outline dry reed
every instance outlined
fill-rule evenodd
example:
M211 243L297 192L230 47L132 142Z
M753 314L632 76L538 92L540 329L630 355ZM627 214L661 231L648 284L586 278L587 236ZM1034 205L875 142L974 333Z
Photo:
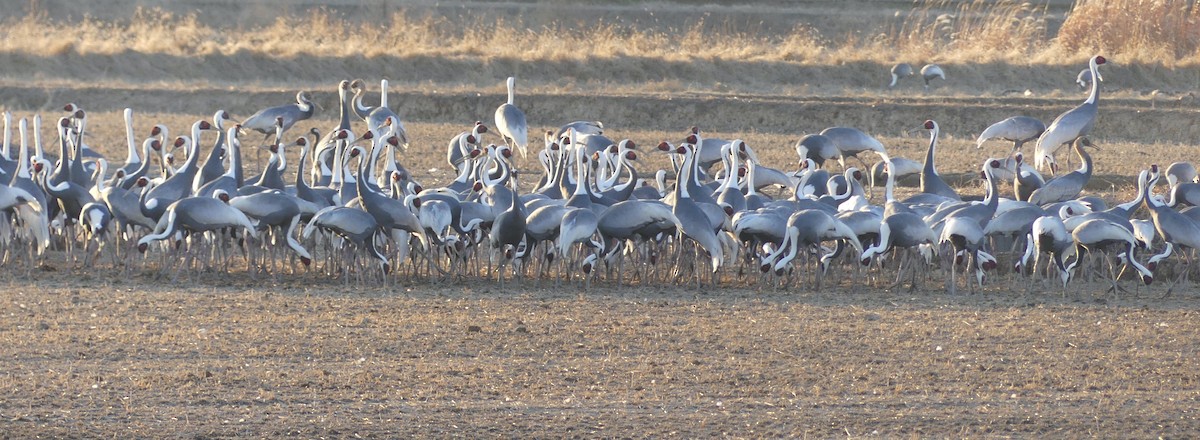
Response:
M402 10L394 13L381 26L348 20L319 7L304 14L280 16L272 25L250 28L226 27L155 8L141 8L127 21L102 21L88 18L67 24L39 10L0 26L0 53L59 56L69 53L109 55L127 51L178 56L205 56L250 53L285 59L302 56L334 57L417 56L567 61L627 58L661 59L667 61L712 60L785 62L815 65L857 61L889 62L897 58L935 60L943 62L987 62L1073 64L1097 51L1128 60L1175 66L1197 60L1200 31L1195 0L1129 0L1109 1L1077 0L1056 37L1050 30L1054 16L1045 2L917 0L911 10L873 34L824 35L802 24L787 32L771 34L732 30L702 22L676 23L651 29L615 22L576 23L558 20L536 28L516 19L470 17L454 19L438 16L416 17Z

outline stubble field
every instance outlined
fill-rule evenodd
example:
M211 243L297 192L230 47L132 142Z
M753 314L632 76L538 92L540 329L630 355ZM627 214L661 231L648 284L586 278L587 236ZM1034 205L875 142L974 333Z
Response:
M1136 287L1130 278L1120 282L1131 291L1113 295L1103 281L1076 282L1067 290L1000 271L975 293L946 294L941 268L925 273L917 290L887 289L894 273L835 267L821 290L799 283L780 289L728 270L717 288L654 282L623 287L603 278L589 287L528 279L502 287L484 277L444 280L396 276L387 283L348 284L320 270L285 269L275 276L250 273L236 256L228 273L164 273L154 252L126 273L114 268L109 256L87 267L54 250L40 266L5 265L0 276L0 437L37 437L661 437L1190 437L1200 430L1196 311L1200 301L1193 285ZM194 44L122 50L79 43L45 55L7 45L0 77L0 105L22 118L38 112L52 122L67 101L89 110L89 143L112 159L125 157L121 108L133 107L140 137L155 123L166 123L175 135L221 108L242 119L260 107L287 103L298 89L311 89L324 110L291 134L335 124L335 84L342 78L391 79L393 105L404 118L413 146L399 159L428 187L451 180L444 144L476 120L488 122L503 97L503 77L518 74L517 101L538 131L579 119L600 119L613 139L631 138L640 146L638 170L648 175L668 161L649 148L698 124L710 136L745 139L773 167L795 169L794 141L831 125L857 126L879 137L896 156L920 159L929 140L920 122L933 118L943 125L938 169L967 194L983 193L975 172L986 157L1008 154L1000 141L975 150L973 136L992 122L1020 113L1048 120L1084 99L1071 82L1089 54L1024 63L998 56L979 62L949 53L936 54L951 80L924 91L914 78L893 92L882 89L893 57L877 54L853 57L833 49L787 55L750 47L750 56L676 57L637 33L646 53L588 57L549 50L491 56L460 48L452 55L341 54L317 47L284 55ZM1087 191L1117 202L1130 199L1139 169L1198 157L1195 64L1172 66L1111 56L1095 136L1097 173ZM776 15L798 20L815 13L826 42L850 35L836 26L878 26L908 2L856 2L856 15L821 1L785 7L659 5L636 10L618 4L587 13L638 29L654 29L653 13L706 11L705 23L730 32L795 35L787 19L745 29L746 23ZM485 4L502 17L543 24L530 3ZM260 2L250 2L242 30L271 21ZM175 29L211 38L199 25L174 16ZM1050 2L1050 28L1061 25L1063 4ZM429 33L443 25L412 18L408 27ZM668 24L683 28L698 18L687 14ZM245 152L251 171L262 166L254 152ZM363 11L336 9L351 22ZM918 50L896 54L918 64ZM407 16L422 17L428 10L412 7ZM478 15L448 18L476 24ZM51 19L62 11L44 2Z

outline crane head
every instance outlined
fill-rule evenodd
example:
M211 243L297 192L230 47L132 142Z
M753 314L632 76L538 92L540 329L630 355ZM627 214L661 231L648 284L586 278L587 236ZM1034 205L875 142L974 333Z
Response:
M664 141L662 141L657 147L660 151L667 152L671 151L671 146L668 142Z
M633 151L627 151L625 156L627 160L637 160L637 156L635 152Z
M937 126L936 122L932 120L926 120L924 123L924 128L928 130L932 130L936 128Z

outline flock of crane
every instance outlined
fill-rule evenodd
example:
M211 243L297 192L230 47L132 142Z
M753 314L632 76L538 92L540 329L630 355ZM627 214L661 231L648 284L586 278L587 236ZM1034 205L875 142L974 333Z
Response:
M776 169L764 164L745 141L708 138L693 126L679 142L661 142L654 149L671 157L672 170L657 170L653 179L641 179L634 162L641 153L632 141L609 139L601 122L577 121L546 132L535 156L542 173L518 172L516 160L529 161L530 142L526 117L514 101L515 78L508 78L508 101L497 108L493 127L477 121L448 142L447 160L457 177L442 188L423 187L398 159L410 141L400 118L387 104L387 81L383 80L380 106L364 105L365 87L361 79L339 83L340 120L324 134L314 129L290 142L284 136L293 125L314 115L310 93L298 92L295 104L267 108L238 123L225 110L191 125L189 133L171 139L167 126L157 124L140 144L134 132L132 110L124 110L129 155L123 165L112 165L86 144L87 112L70 103L56 122L58 161L43 151L40 115L16 122L19 141L12 143L12 115L6 111L0 171L0 249L5 263L38 264L52 245L91 265L107 247L115 264L127 267L159 259L163 273L225 268L239 255L253 274L310 271L363 280L401 276L531 278L588 283L602 276L624 282L722 283L734 278L781 286L808 275L818 287L831 268L880 279L894 271L892 287L918 283L940 267L952 292L961 283L973 289L1004 261L1019 274L1064 288L1079 277L1106 279L1115 292L1126 273L1147 285L1176 248L1200 248L1200 207L1200 191L1195 168L1184 163L1141 171L1134 199L1109 208L1098 196L1080 196L1094 169L1086 136L1095 122L1104 57L1095 56L1087 69L1091 90L1087 100L1046 125L1036 119L1018 115L984 129L977 144L996 138L1015 142L1010 157L983 159L978 170L988 186L983 200L964 200L935 170L939 124L926 120L930 142L923 163L889 155L881 142L856 128L834 127L798 140L799 171ZM884 201L872 205L862 171L845 162L863 152L878 153L886 180ZM260 175L244 175L241 147L252 131L262 134L271 154ZM1058 172L1055 156L1065 146L1080 158L1080 169L1046 180L1038 171ZM921 192L902 201L894 196L896 178L918 173ZM288 182L287 148L300 148L292 182ZM1166 199L1151 192L1164 173L1171 186ZM1035 141L1033 166L1025 162L1022 144ZM932 64L921 71L926 80L945 74ZM913 70L906 64L893 69L893 83ZM186 160L177 167L171 151L186 149ZM785 197L771 198L765 188L786 188ZM1012 185L1014 198L1001 197L1001 187ZM1147 220L1132 218L1141 207L1149 214ZM830 172L834 158L843 172Z

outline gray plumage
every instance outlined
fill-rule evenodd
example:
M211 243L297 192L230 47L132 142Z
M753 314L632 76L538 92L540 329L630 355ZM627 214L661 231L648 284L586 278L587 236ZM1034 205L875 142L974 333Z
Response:
M508 77L507 82L508 99L506 103L499 106L495 113L496 129L509 147L514 147L520 151L523 157L527 157L527 147L528 127L525 113L514 104L515 84L515 77Z
M977 140L977 149L987 140L996 139L1006 140L1014 143L1013 150L1019 150L1026 143L1037 139L1046 129L1045 125L1040 119L1024 116L1014 116L995 123L986 128L979 136Z
M820 134L809 134L802 137L796 144L795 148L801 160L808 159L812 159L818 167L823 167L825 161L831 159L839 157L841 153L836 144L827 136Z
M897 63L890 68L891 81L888 87L893 88L897 85L899 80L914 74L914 71L911 65L907 63Z
M881 152L886 153L884 146L880 141L856 128L848 127L830 127L820 132L820 134L829 138L840 151L839 163L844 169L846 157L857 157L857 155L865 151Z
M276 133L275 125L278 118L283 118L283 132L287 131L298 122L313 117L315 108L311 99L311 94L307 91L298 91L295 97L297 103L265 108L260 110L241 122L242 129L255 131L262 133L268 137Z
M921 68L920 72L925 84L925 88L928 89L932 81L939 78L944 81L946 80L945 74L942 68L935 64L927 64Z
M923 126L930 131L930 142L926 154L921 174L921 192L926 193L939 195L954 200L961 200L961 198L940 176L936 171L935 162L935 158L936 148L940 131L940 127L935 121L927 120Z
M1091 156L1084 150L1084 146L1092 146L1086 138L1078 138L1073 145L1074 150L1080 158L1082 163L1081 167L1077 170L1046 182L1042 187L1030 194L1029 202L1038 205L1044 205L1076 198L1087 184L1093 173L1093 162Z
M1093 56L1089 62L1089 68L1092 76L1099 81L1094 81L1088 98L1081 104L1059 115L1047 128L1037 140L1034 159L1035 167L1039 170L1044 170L1046 165L1054 166L1056 163L1053 157L1062 145L1070 143L1076 139L1087 134L1093 127L1097 116L1099 93L1099 84L1103 79L1098 70L1098 65L1104 64L1106 60L1101 56Z

